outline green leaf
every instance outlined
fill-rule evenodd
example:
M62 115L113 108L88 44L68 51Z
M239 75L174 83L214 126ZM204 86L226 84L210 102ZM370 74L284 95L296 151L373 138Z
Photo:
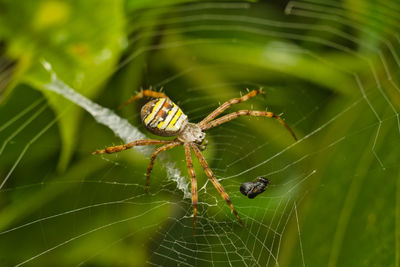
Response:
M102 83L112 74L120 52L124 45L124 15L122 7L123 3L119 0L115 1L101 0L79 1L74 0L66 1L43 0L32 2L7 1L3 3L5 7L5 13L0 20L0 27L1 37L8 43L8 54L20 60L19 68L23 70L18 75L19 80L26 81L36 89L41 90L41 84L48 82L48 77L39 75L41 67L40 58L50 62L62 79L76 90L88 97L94 97L99 93ZM57 95L49 92L43 91L51 106L58 117L58 123L62 142L62 146L58 170L65 169L75 148L82 111L68 101ZM24 24L19 20L19 16L24 17ZM91 11L95 8L95 12Z

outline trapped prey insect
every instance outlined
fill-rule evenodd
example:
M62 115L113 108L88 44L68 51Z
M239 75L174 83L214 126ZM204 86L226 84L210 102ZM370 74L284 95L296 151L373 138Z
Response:
M267 188L268 184L270 184L270 181L267 179L263 177L257 177L257 179L255 181L251 182L245 182L241 184L240 188L240 192L244 195L251 199L255 198L258 195L264 192Z
M296 141L296 136L286 123L282 120L280 116L268 111L241 110L216 118L233 105L246 101L259 94L264 94L261 89L251 91L239 98L234 98L222 104L198 123L191 123L181 109L174 103L164 93L155 91L148 89L140 92L122 105L122 107L140 98L146 97L155 98L144 105L141 110L141 120L147 130L156 135L166 137L171 137L175 136L175 139L169 140L146 139L142 140L137 140L126 144L114 146L92 152L92 154L109 154L119 152L136 146L157 145L163 145L155 150L151 157L147 170L145 191L147 192L151 173L155 159L159 153L173 148L179 146L184 145L185 157L189 175L191 178L191 187L193 211L193 233L196 226L197 205L198 201L197 182L192 160L192 151L193 151L204 171L221 196L226 202L242 226L244 225L233 205L228 195L213 173L201 152L206 149L207 142L205 132L224 123L228 122L241 116L245 116L274 118L287 129Z

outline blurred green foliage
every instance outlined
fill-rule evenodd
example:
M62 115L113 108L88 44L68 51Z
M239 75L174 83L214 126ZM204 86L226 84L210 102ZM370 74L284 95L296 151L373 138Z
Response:
M123 25L124 15L121 1L31 1L26 3L13 1L8 1L4 5L3 15L0 19L0 36L6 40L8 56L18 59L17 71L18 75L15 79L28 79L28 83L40 90L45 81L42 76L37 74L37 70L42 68L41 60L45 59L53 64L60 74L60 76L78 91L89 97L95 96L99 91L102 80L98 78L106 75L112 71L125 42ZM70 105L68 101L57 95L44 91L49 103L57 114L61 114L67 106L71 106L68 116L60 116L58 120L63 146L59 166L61 170L65 169L76 145L75 142L82 111L78 108ZM95 13L90 11L97 5Z
M28 260L27 265L44 266L88 265L93 266L142 266L150 263L165 266L183 265L214 266L278 265L284 266L400 266L400 232L399 105L398 15L400 6L394 2L376 3L368 0L268 2L210 2L177 0L156 1L150 0L22 1L0 0L0 184L0 266L12 266ZM106 107L114 109L142 87L164 87L167 93L186 113L192 121L197 122L224 101L244 93L246 88L264 87L266 98L258 97L231 109L268 109L282 115L301 140L295 144L289 134L275 121L256 119L241 119L206 133L211 145L204 154L248 227L242 229L194 160L200 189L199 222L196 236L191 235L191 204L168 178L165 169L157 162L153 171L149 196L143 193L144 175L149 159L135 151L100 157L90 156L89 151L122 142L77 105L46 89L50 74L43 68L43 60L50 63L61 80L83 95ZM245 199L238 191L239 184L269 173L272 186L255 200ZM119 112L136 127L151 138L140 123L139 112L144 99ZM165 153L186 176L182 148Z

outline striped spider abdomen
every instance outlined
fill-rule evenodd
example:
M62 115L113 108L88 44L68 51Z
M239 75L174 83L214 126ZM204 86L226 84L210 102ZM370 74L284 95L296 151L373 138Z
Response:
M168 98L159 98L154 100L150 101L143 106L141 110L141 118L142 122L148 131L156 135L161 136L167 137L174 136L178 135L181 130L185 127L188 121L187 117L178 106L174 103Z

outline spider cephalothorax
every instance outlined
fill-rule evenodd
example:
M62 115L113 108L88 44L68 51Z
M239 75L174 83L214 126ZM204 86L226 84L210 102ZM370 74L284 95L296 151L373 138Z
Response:
M249 116L275 118L280 123L289 130L296 141L296 138L293 132L285 122L280 117L272 112L264 111L242 110L225 115L219 118L214 119L232 105L246 101L252 97L263 93L261 89L254 90L239 98L232 99L222 104L199 123L190 123L187 117L178 106L174 103L163 93L145 89L122 105L124 106L139 98L146 97L157 98L150 101L144 105L141 111L141 116L142 122L148 131L156 135L166 137L177 136L172 140L158 140L154 139L138 140L123 145L115 146L93 152L92 154L99 154L119 152L136 146L165 144L154 151L151 157L146 176L146 185L145 190L148 191L148 185L154 161L159 153L180 145L184 145L187 166L191 180L192 190L193 218L193 230L195 229L196 221L198 193L197 192L197 182L192 162L191 149L194 152L209 179L230 207L240 224L244 225L230 200L228 195L211 170L201 152L206 148L205 131L241 116Z

